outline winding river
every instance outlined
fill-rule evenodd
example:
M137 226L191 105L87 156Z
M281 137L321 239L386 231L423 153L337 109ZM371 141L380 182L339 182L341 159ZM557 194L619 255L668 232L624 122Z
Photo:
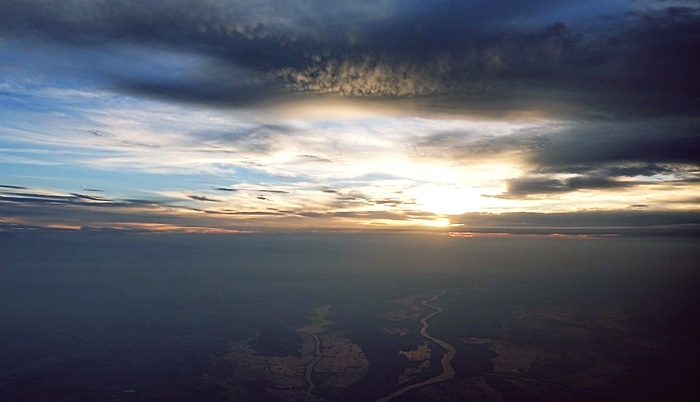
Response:
M326 319L326 317L331 307L332 306L328 305L314 309L315 316L310 318L315 322L311 325L296 329L300 332L312 337L314 345L314 358L306 364L305 373L305 380L309 387L306 394L310 394L316 388L311 377L316 363L323 357L322 350L322 342L318 335L326 332L326 327L334 323L333 321Z
M427 332L429 325L428 320L438 314L443 312L442 308L429 304L442 296L447 292L444 291L421 303L425 306L435 310L428 314L420 320L422 327L420 332L423 337L439 345L447 351L443 356L441 360L443 371L438 375L422 382L409 385L391 394L377 400L376 402L385 402L414 389L419 388L454 378L455 372L451 364L456 352L455 348L450 344L431 335Z

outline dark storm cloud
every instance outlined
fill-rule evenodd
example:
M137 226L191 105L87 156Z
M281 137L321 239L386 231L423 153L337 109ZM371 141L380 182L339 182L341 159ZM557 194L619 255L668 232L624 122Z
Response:
M675 182L690 182L697 179L700 171L700 122L694 117L611 121L589 120L574 121L561 126L556 125L522 129L510 134L498 136L477 132L439 132L421 137L413 143L413 155L420 158L446 159L459 163L482 159L517 157L524 162L525 171L522 176L508 181L509 190L503 197L514 198L529 194L561 193L585 189L613 189L648 183L628 178L650 178L654 181Z
M586 189L610 189L630 187L638 183L627 181L622 181L612 180L606 177L586 176L578 176L565 179L555 179L543 177L523 177L506 180L507 192L497 198L518 198L533 194L542 194L563 193Z
M101 79L118 90L179 101L243 105L295 94L327 94L352 97L423 98L431 108L471 108L493 113L524 109L545 109L562 112L615 113L620 115L693 113L699 105L700 17L696 6L657 8L631 12L609 2L547 1L511 2L500 1L372 2L329 3L316 1L279 3L262 1L236 3L165 0L146 4L120 1L87 2L78 0L58 2L21 1L5 3L0 11L0 34L7 38L62 44L68 52L76 48L93 50L92 60L79 59L74 62L92 66L101 58L108 60L98 68ZM171 55L171 62L155 63L146 50L129 63L129 48L153 49ZM119 68L109 66L112 59Z
M226 187L218 187L214 189L218 191L233 192L239 191L239 189L232 188Z
M0 188L15 189L27 189L26 187L11 185L0 185Z
M600 190L630 187L639 185L692 183L700 177L700 132L697 117L679 117L674 119L661 118L620 121L576 121L563 128L544 129L542 134L522 133L501 137L469 139L469 135L460 137L456 135L427 137L429 141L417 148L420 155L436 155L460 161L472 158L496 156L508 154L521 156L530 169L520 176L507 181L507 192L498 197L518 198L530 195L562 193L588 189Z
M607 122L587 122L551 137L551 143L531 154L531 161L536 164L547 166L560 166L617 162L640 162L652 164L657 163L696 164L700 163L700 130L697 119L690 118L686 119L637 121L617 123Z
M617 165L592 163L588 164L557 166L549 166L537 169L520 177L506 180L507 192L494 197L515 199L533 196L571 192L581 190L600 190L630 188L636 186L652 186L669 185L680 186L694 183L698 181L698 169L691 166L659 165L653 164L635 164ZM563 178L557 177L558 174L575 175Z

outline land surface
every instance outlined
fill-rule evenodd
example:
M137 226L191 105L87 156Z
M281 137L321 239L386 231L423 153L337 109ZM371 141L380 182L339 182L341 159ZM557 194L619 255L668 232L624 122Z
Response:
M695 401L700 399L696 381L700 376L700 331L696 319L700 314L700 274L696 267L700 254L694 241L647 239L572 240L568 239L459 239L427 237L308 236L246 237L195 236L139 237L76 235L52 236L36 234L5 236L0 243L0 320L0 399L4 401L285 401L374 401L394 395L390 402L431 401Z
M451 379L455 377L455 372L451 365L451 361L455 357L456 351L454 347L448 343L433 336L428 333L429 324L428 320L434 316L443 312L442 308L429 304L445 294L445 290L441 293L421 302L422 305L433 309L435 309L420 320L422 325L420 332L423 337L445 349L445 352L440 362L442 366L442 372L438 375L421 382L408 385L388 395L377 400L377 402L386 402L412 390ZM400 353L412 361L421 360L421 356L427 363L429 356L427 344L423 344L417 348L415 352L405 352L401 351ZM430 367L427 364L425 368Z
M251 345L256 341L255 337L232 343L228 354L222 358L233 363L236 380L255 381L262 383L266 392L278 399L288 401L306 401L323 400L313 393L319 388L319 393L331 392L335 389L344 389L350 387L366 373L369 365L360 347L343 337L341 333L327 329L334 322L326 318L331 308L330 304L314 308L312 316L308 317L312 324L293 329L302 339L301 345L297 353L284 356L270 356L255 350ZM238 381L223 380L216 384L224 388L228 388L230 393L238 389Z

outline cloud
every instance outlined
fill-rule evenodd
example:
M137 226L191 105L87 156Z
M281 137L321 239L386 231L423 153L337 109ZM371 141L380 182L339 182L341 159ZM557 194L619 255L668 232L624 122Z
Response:
M547 166L537 169L535 173L548 174L555 173L594 174L602 176L623 177L629 177L644 176L648 177L661 174L671 174L680 173L678 166L668 165L660 165L653 163L644 163L640 164L610 165L591 164L556 166Z
M263 211L237 211L227 210L215 211L209 210L205 213L212 214L228 215L241 216L278 216L289 215L281 212Z
M463 162L513 156L535 152L550 145L552 141L550 135L560 130L555 124L519 124L515 122L506 126L493 123L489 124L481 122L483 127L469 131L454 131L429 133L416 138L413 144L415 155L422 158L443 159Z
M274 226L283 221L303 228L305 216L328 223L394 221L409 225L421 220L442 219L436 212L577 211L588 209L697 209L700 144L700 68L700 8L693 2L530 1L526 2L438 0L430 3L393 0L326 3L320 0L279 2L263 0L240 2L161 0L144 4L112 0L51 2L27 0L0 7L1 94L0 161L10 183L32 183L26 187L0 185L3 208L34 213L71 213L92 220L138 221L138 210L152 223L174 224L170 215L185 214L191 227L196 219ZM33 190L51 184L66 186L62 191ZM159 194L153 202L143 194Z
M69 194L51 193L39 190L21 191L0 191L0 230L11 230L59 228L108 229L138 231L142 230L153 231L188 231L205 232L223 230L233 231L237 229L233 226L246 226L239 222L224 223L203 219L192 212L196 209L177 207L177 199L162 198L154 199L116 199L104 197L94 197L81 194Z
M519 177L505 180L507 191L494 197L518 199L524 197L543 195L553 195L581 190L600 190L623 189L638 186L645 186L648 190L652 190L652 186L661 186L665 185L678 186L685 184L691 185L699 179L700 170L697 165L687 164L660 164L645 162L601 158L603 161L593 161L586 163L576 160L577 164L551 165L544 165L532 170L528 173Z
M178 200L114 199L99 201L72 195L8 189L0 197L0 230L19 230L23 228L80 227L84 229L99 229L164 231L191 228L218 230L307 230L333 227L338 230L366 227L376 224L389 225L394 221L395 229L420 227L431 222L445 221L445 215L416 210L409 208L385 209L386 203L365 204L358 209L341 209L310 207L283 210L278 208L266 209L231 208L224 204L220 209L199 209L178 207ZM628 210L602 211L578 211L570 213L471 213L449 216L453 230L483 233L544 234L586 234L661 235L700 235L700 213L692 211L656 210L653 205L632 204Z
M204 196L192 195L188 195L188 198L192 199L192 200L208 202L223 202L220 200L211 198Z
M141 199L119 199L75 193L70 193L66 194L39 190L21 186L1 186L10 190L5 192L0 189L0 203L6 208L13 206L33 205L44 206L59 206L64 205L69 206L105 208L139 207L137 206L156 207L161 207L167 204L171 200L161 199L153 199L149 200ZM27 190L25 191L15 191L17 190Z
M636 236L676 235L693 236L700 236L700 213L693 211L645 211L636 210L604 211L582 211L574 213L522 213L518 212L498 214L472 213L451 217L452 224L459 225L461 231L483 233L544 234L616 234Z
M307 161L316 162L332 162L332 160L331 159L315 155L310 155L307 154L303 155L297 155L297 157Z
M533 195L565 193L580 190L602 190L667 183L689 183L698 178L700 146L700 133L697 129L697 120L693 118L680 118L672 120L665 119L638 121L606 122L587 122L576 124L549 134L536 146L519 153L530 170L519 177L506 180L507 191L500 196L516 198Z
M262 189L257 191L261 192L268 193L285 194L288 194L289 192L290 191L280 190L272 190Z
M76 197L80 199L94 201L104 202L108 202L109 200L103 197L99 196L90 195L75 193L70 193L70 195Z
M263 123L264 124L241 124L235 125L230 129L225 129L209 130L195 133L191 138L192 146L199 146L204 144L215 151L221 151L226 150L243 154L252 155L268 155L279 148L280 139L290 135L294 132L294 128L289 126Z
M410 219L410 218L402 214L386 211L374 211L371 210L367 211L340 211L324 213L312 212L303 212L299 215L312 218L327 218L331 217L340 218L347 218L367 220L395 220L402 221Z
M632 186L638 183L627 181L612 180L606 177L596 176L576 176L565 179L555 179L544 177L523 177L507 180L507 192L496 197L515 198L536 194L543 194L562 193L588 189L593 189L597 190L623 188Z
M698 162L697 156L700 152L700 133L697 128L699 122L694 118L668 120L652 120L612 122L586 122L559 133L556 137L552 136L549 144L534 151L530 158L534 164L561 166L592 163L627 162L658 163L677 163L694 164Z
M382 206L386 207L413 206L415 205L415 200L406 197L402 195L398 195L395 197L383 197L376 195L372 195L366 194L360 190L354 189L347 192L342 192L338 190L323 190L323 192L337 195L332 202L328 203L330 207L339 208L366 206Z
M1 194L0 199L4 202L31 203L36 203L40 204L44 203L59 204L63 204L86 205L99 204L106 200L99 198L95 198L78 194L62 195L28 192L16 192L12 193Z
M271 100L294 100L297 96L326 95L393 100L408 98L418 100L422 108L457 111L466 108L493 114L522 110L568 113L669 114L687 113L697 110L700 76L698 72L700 16L696 5L659 7L650 3L624 4L596 1L582 5L578 2L532 1L520 6L497 1L440 1L429 4L393 1L327 5L320 1L278 3L265 1L236 3L165 0L145 5L119 1L91 2L76 1L44 2L36 1L11 2L0 10L0 34L10 40L39 42L48 46L62 46L72 54L83 48L85 53L74 60L108 86L127 93L175 101L237 106L263 104Z

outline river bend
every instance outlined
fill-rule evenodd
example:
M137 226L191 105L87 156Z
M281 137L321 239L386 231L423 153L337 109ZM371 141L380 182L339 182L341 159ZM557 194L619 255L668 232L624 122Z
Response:
M385 402L414 389L437 383L454 378L455 372L451 364L456 352L455 348L450 344L429 334L428 331L429 325L428 320L438 314L443 312L442 308L429 304L442 296L447 292L444 291L422 302L423 305L434 310L420 320L422 327L420 332L423 337L439 345L446 350L441 360L443 371L436 376L419 383L412 384L398 390L391 394L377 400L375 402Z

